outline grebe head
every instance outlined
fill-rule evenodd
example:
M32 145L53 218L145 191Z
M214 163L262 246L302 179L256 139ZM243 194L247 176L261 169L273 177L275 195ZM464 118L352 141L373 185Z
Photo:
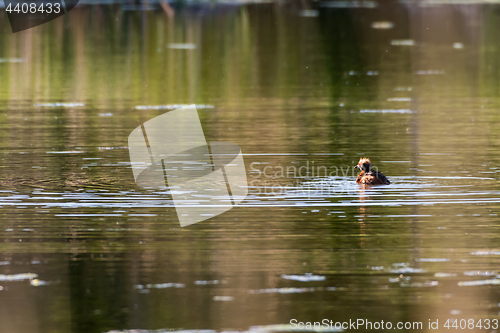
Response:
M369 172L371 169L371 162L369 158L360 158L359 162L358 163L355 167L356 168L358 168L365 172Z

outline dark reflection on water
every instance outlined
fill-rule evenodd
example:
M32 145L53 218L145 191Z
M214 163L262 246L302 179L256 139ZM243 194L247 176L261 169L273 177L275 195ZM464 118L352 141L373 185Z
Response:
M281 326L257 326L321 320L420 321L428 331L428 320L439 320L441 329L448 318L499 319L500 256L498 215L500 210L498 93L500 80L499 7L494 5L456 5L424 6L384 3L374 8L334 8L321 2L318 12L276 5L185 7L169 20L163 13L124 11L118 6L78 7L64 17L34 29L11 35L6 17L1 17L0 54L0 185L0 324L5 332L99 332L129 329L192 329L272 331L290 330ZM207 141L233 142L241 147L246 164L250 195L239 207L206 221L181 229L168 191L145 191L134 184L127 146L127 135L142 123L180 104L199 103L199 114ZM364 188L356 187L353 167L361 156L368 156L393 183L388 187Z

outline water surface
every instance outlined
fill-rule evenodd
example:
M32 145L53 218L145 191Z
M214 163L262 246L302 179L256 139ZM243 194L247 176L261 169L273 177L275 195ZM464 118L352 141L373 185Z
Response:
M102 332L132 329L157 330L197 330L271 332L287 330L291 319L302 321L365 319L370 321L417 322L440 321L440 328L449 319L499 319L500 230L499 137L500 43L498 39L500 7L496 5L439 5L433 6L365 1L360 8L347 8L346 2L323 2L306 7L277 5L200 5L177 8L173 19L158 11L131 11L118 5L85 6L40 27L12 34L6 16L0 19L0 265L0 324L4 332ZM134 184L127 144L128 134L140 124L181 104L196 104L207 141L233 142L241 147L246 166L250 193L244 203L219 216L181 229L168 191L143 190ZM393 182L387 187L361 188L355 184L354 164L365 155Z

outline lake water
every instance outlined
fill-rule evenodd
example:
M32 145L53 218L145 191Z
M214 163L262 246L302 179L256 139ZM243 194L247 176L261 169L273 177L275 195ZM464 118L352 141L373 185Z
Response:
M438 321L439 331L447 331L446 321L474 320L470 332L496 332L500 315L500 98L500 5L344 1L295 4L205 5L174 7L175 15L169 19L162 11L132 11L121 5L82 6L43 26L12 34L6 15L0 16L0 332L112 332L132 330L151 332L193 330L271 332L292 331L291 322L352 321L422 323L422 329L408 326L406 331L431 331L428 323ZM180 104L196 104L207 141L231 142L240 145L247 171L249 195L239 206L211 219L181 229L169 192L143 189L134 184L127 139L133 129ZM354 166L365 155L392 181L390 186L366 188L356 186ZM329 327L323 331L355 331ZM360 331L377 330L361 325Z

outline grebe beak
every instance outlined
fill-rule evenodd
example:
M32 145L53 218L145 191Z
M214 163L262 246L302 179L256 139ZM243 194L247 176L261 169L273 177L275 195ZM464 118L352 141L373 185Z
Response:
M358 165L354 166L354 168L361 168L359 167L361 166Z

